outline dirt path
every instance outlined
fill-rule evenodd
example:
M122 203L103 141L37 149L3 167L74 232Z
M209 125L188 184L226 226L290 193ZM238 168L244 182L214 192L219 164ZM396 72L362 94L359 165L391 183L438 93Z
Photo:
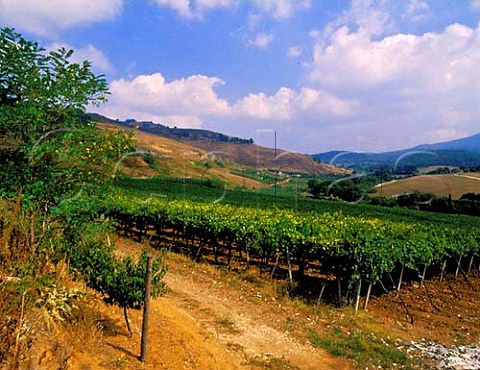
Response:
M141 311L130 311L135 337L128 338L121 309L103 304L97 299L96 307L88 312L98 312L99 330L92 330L98 338L93 338L97 347L87 346L84 353L79 353L69 361L72 369L252 369L350 369L356 367L351 361L329 355L324 350L312 347L309 341L311 331L326 336L335 328L345 334L361 330L374 333L377 337L389 339L399 343L407 343L425 338L439 343L452 345L476 343L480 340L480 305L480 272L475 271L464 277L445 276L442 284L437 277L425 283L432 298L428 299L426 288L420 288L418 282L404 283L400 299L394 293L371 296L369 311L354 315L350 308L339 310L321 306L318 312L300 301L285 297L283 282L271 281L254 270L236 272L204 263L196 263L186 256L169 253L166 259L169 269L164 279L168 287L168 294L152 301L147 364L142 365L138 360L140 344ZM130 240L121 238L116 242L119 255L137 256L143 245ZM404 307L408 307L408 318Z
M138 360L142 311L131 311L131 320L134 331L134 338L128 338L120 309L106 306L102 307L102 314L109 318L104 331L109 334L104 338L105 349L100 360L101 366L91 366L87 368L160 369L293 369L338 370L350 368L348 361L332 357L322 350L313 348L308 342L304 332L300 334L293 325L301 322L308 326L310 317L303 318L293 302L277 300L263 290L257 290L251 281L243 280L238 274L221 270L209 265L195 263L185 256L170 254L167 259L169 269L164 281L169 289L166 295L152 301L149 334L149 349L147 363L142 366ZM120 255L136 255L141 248L139 244L127 239L120 239L117 243ZM83 363L77 362L78 367Z
M480 181L480 178L478 177L462 174L454 174L454 176L465 178L471 179L473 180Z
M193 274L185 276L173 272L166 277L165 281L172 291L169 295L169 300L184 314L188 316L194 316L200 325L215 336L218 341L235 350L242 355L245 363L262 367L268 365L280 368L317 369L341 369L346 367L337 360L332 359L325 353L299 341L294 338L295 334L280 330L275 324L282 305L253 291L247 292L242 289L236 292L225 288L226 283L211 277L211 273L198 277Z

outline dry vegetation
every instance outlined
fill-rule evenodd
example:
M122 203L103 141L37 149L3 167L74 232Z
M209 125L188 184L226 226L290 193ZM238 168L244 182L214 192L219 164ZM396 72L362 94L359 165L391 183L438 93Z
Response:
M272 148L267 148L253 144L245 145L226 143L215 143L203 141L179 141L148 133L137 131L135 135L138 150L152 152L161 164L157 170L153 170L138 158L135 163L130 160L124 160L125 174L139 176L152 176L157 174L175 177L190 177L199 178L203 177L220 179L233 186L243 186L249 188L259 188L265 186L264 183L230 173L232 170L238 170L246 168L257 168L262 169L275 168L285 172L298 172L315 174L340 173L345 173L345 170L314 161L310 156L297 153L291 153L281 150L276 151ZM113 130L125 129L126 128L110 124L99 124L100 127ZM210 162L211 166L205 167L205 162Z
M125 175L139 177L148 177L158 175L181 178L206 178L217 179L225 182L230 186L242 186L249 189L266 187L266 185L258 181L233 174L230 170L237 170L241 168L239 164L231 162L228 157L219 153L215 154L207 154L208 151L198 148L189 144L156 135L138 131L135 135L135 139L137 143L137 150L140 152L149 152L156 158L157 168L153 168L146 163L141 157L135 156L129 156L122 160L122 171ZM100 127L115 130L125 129L126 128L108 124L99 124Z
M431 193L439 196L448 197L450 193L453 199L459 199L464 193L480 193L480 174L465 173L465 174L430 175L424 175L416 176L400 180L396 180L376 186L376 195L382 194L387 197L391 197L414 192Z
M140 337L141 311L132 311L133 338L129 338L120 308L106 305L99 296L79 283L72 280L64 263L46 265L55 280L56 291L45 291L55 305L38 304L41 295L18 294L15 282L7 282L4 276L1 285L2 331L0 349L5 356L0 368L39 369L328 369L346 369L365 368L365 364L380 353L389 368L399 354L382 345L383 341L395 346L404 346L408 341L426 338L448 344L477 343L480 339L479 311L480 277L476 271L467 278L447 276L441 285L438 279L426 281L429 291L435 298L433 302L429 300L425 290L415 283L404 286L400 298L395 298L394 294L376 295L371 300L368 312L361 311L356 316L350 306L340 310L328 305L306 304L303 299L293 299L287 295L287 281L270 279L253 266L248 270L241 268L235 271L213 266L209 260L197 263L185 256L168 252L166 261L170 268L165 278L168 288L167 295L152 301L149 350L146 365L138 361ZM117 254L137 256L144 246L129 239L113 237L117 246ZM69 294L73 297L69 301L73 310L59 320L63 299ZM411 362L412 368L425 368L426 359ZM353 358L347 359L330 354L326 350ZM75 298L72 294L79 291L84 293ZM410 312L407 318L404 303Z

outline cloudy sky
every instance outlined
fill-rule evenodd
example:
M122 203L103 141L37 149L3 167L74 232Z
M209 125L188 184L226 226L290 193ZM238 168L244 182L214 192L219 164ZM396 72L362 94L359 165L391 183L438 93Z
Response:
M75 49L75 60L91 59L95 72L106 74L112 93L108 103L94 110L113 118L147 120L179 127L205 128L252 139L267 145L273 145L273 131L277 132L278 145L291 150L312 153L335 149L363 151L381 151L448 140L480 132L480 0L140 0L0 0L0 25L13 27L27 38L37 40L48 49L63 46Z

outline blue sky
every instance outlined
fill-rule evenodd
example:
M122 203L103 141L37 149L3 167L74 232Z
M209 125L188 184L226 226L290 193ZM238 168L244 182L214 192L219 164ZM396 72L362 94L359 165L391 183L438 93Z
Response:
M480 0L141 0L0 0L0 25L14 27L28 38L36 40L49 49L65 46L75 49L75 60L91 59L95 71L106 75L110 85L111 95L108 103L94 110L113 118L147 120L180 127L204 128L253 139L263 144L273 145L273 131L277 132L278 146L295 151L312 153L335 149L362 151L381 151L452 139L480 132Z

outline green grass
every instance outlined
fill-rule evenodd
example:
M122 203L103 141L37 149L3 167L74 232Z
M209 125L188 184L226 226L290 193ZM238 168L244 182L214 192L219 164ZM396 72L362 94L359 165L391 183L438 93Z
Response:
M373 366L385 369L412 369L413 365L412 360L405 353L400 350L394 342L378 338L373 334L357 330L346 332L335 326L330 332L322 336L315 331L310 331L310 341L314 347L322 348L334 356L348 358L353 360L359 368L365 369Z
M233 174L247 178L255 180L268 184L274 184L276 180L277 181L281 181L281 178L277 177L276 175L266 171L262 170L248 169L244 170L232 169L230 172Z

